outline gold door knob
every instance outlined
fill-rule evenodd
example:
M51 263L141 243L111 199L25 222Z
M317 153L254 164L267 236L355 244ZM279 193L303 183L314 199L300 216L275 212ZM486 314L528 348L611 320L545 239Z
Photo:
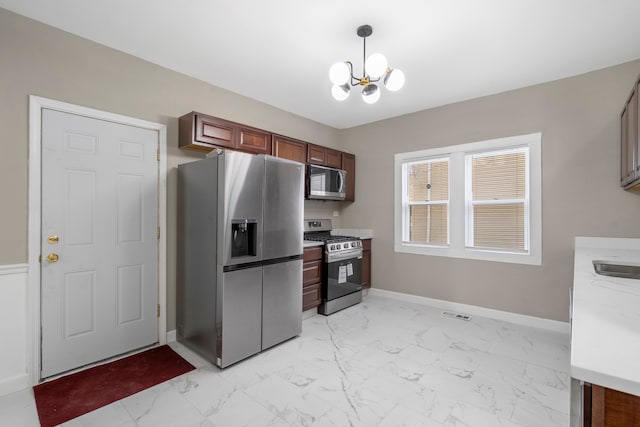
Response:
M48 263L54 263L58 261L59 260L59 256L57 254L53 253L47 255L46 259Z
M47 240L49 244L57 244L59 240L58 236L56 235L52 235L48 237Z

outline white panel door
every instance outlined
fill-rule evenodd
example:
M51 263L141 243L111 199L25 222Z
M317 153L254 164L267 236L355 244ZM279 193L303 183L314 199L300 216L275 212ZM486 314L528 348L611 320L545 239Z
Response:
M130 126L47 109L42 109L42 242L41 295L42 349L41 378L47 377L157 343L158 265L158 164L157 159L158 131Z

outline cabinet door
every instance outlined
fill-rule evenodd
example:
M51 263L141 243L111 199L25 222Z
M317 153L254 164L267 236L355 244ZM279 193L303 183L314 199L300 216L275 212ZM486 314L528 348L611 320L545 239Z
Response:
M304 262L303 267L303 286L315 283L321 281L322 275L322 260L314 260L316 261Z
M304 287L302 297L302 311L305 311L311 309L320 305L321 301L321 283L319 282Z
M636 178L636 174L638 141L638 101L637 90L634 90L628 105L627 137L627 166L626 166L628 177L628 181L632 181Z
M346 179L346 188L345 201L355 201L355 155L347 153L342 153L342 163L341 168L347 172Z
M224 120L204 115L196 115L195 120L195 135L194 140L198 142L208 144L225 147L226 148L236 148L234 137L234 129L233 124Z
M363 239L363 248L362 271L362 284L363 288L371 288L371 239Z
M589 425L592 427L621 427L636 426L640 425L640 397L597 385L591 385L591 405L590 417L585 416L585 426ZM587 418L590 418L590 424L587 424ZM585 412L589 409L584 408Z
M326 165L330 167L338 168L342 168L342 159L341 152L339 151L327 148L326 151Z
M326 165L326 161L327 149L324 147L313 144L307 144L307 163L319 165Z
M305 164L307 152L307 145L305 142L296 140L278 135L273 135L272 150L272 154L277 157L300 162Z
M272 151L271 134L262 130L246 127L238 127L237 130L238 139L237 144L237 148L242 151L259 154L271 154Z

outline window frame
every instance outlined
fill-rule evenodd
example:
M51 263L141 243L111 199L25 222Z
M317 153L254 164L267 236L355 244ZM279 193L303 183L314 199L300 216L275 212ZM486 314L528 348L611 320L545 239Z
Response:
M448 247L450 243L450 195L451 187L449 178L448 183L448 199L445 201L441 200L437 201L414 202L408 201L402 205L403 224L402 239L405 243L411 243L403 240L409 236L411 232L410 221L410 212L412 206L439 206L443 205L447 207L447 240L446 244L420 243L414 243L420 245L437 247L439 248ZM451 173L450 160L449 156L431 156L433 157L415 159L403 163L402 166L402 191L404 195L408 194L408 179L404 179L408 172L408 167L413 164L424 163L434 163L440 161L447 161L448 176Z
M542 265L542 191L541 140L543 135L539 132L525 135L521 135L424 150L395 154L394 166L394 252L512 263L534 265ZM528 147L527 176L529 197L528 236L529 249L525 252L515 252L498 249L467 247L468 223L467 187L470 182L466 165L467 155L502 151L522 147ZM449 157L449 191L448 228L449 246L428 245L403 241L405 222L404 177L405 163Z

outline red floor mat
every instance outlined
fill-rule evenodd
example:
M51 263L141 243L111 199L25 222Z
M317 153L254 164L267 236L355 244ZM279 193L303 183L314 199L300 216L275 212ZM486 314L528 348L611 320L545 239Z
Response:
M95 367L34 386L34 393L41 427L51 427L67 421L187 372L196 369L166 345L159 347L109 363Z

